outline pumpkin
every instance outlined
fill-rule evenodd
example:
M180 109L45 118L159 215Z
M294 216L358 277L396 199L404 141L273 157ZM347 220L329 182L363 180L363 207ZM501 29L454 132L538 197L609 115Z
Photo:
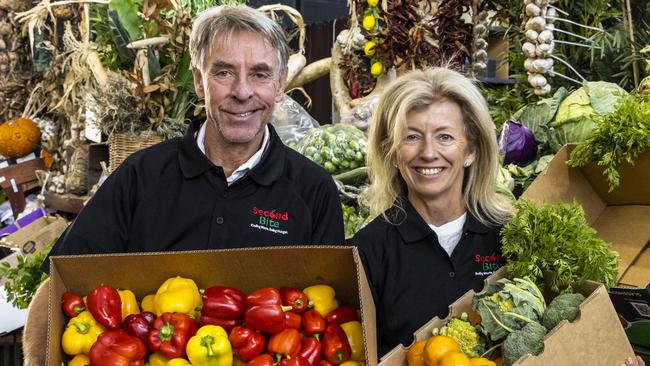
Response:
M22 157L34 151L40 139L41 131L35 122L27 118L16 118L16 119L0 124L0 155L10 158Z

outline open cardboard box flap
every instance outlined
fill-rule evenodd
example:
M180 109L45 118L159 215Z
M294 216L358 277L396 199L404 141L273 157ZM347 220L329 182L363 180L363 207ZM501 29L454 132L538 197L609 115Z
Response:
M592 164L579 168L570 168L566 164L574 145L566 145L558 152L549 164L546 170L538 176L521 197L535 201L552 203L577 201L584 208L587 221L597 232L597 236L609 243L620 254L619 273L619 280L633 286L642 287L650 280L650 272L640 276L626 276L626 272L650 240L650 190L647 185L650 180L650 150L636 157L634 165L625 163L620 169L620 185L610 192L602 167Z
M377 365L377 359L374 304L356 247L322 247L304 246L300 247L277 247L200 251L155 253L92 255L51 257L48 335L48 365L60 365L65 358L60 343L66 320L60 308L60 299L63 292L70 291L85 295L101 284L132 290L138 299L155 292L167 278L178 276L193 279L202 289L215 285L233 286L247 293L260 288L288 286L302 288L316 284L328 284L336 290L336 297L340 304L352 305L361 309L367 365L372 366Z
M512 366L546 366L607 365L616 366L622 364L625 359L634 355L633 349L629 343L604 286L595 282L587 281L577 290L586 297L585 301L581 304L579 317L572 322L563 321L546 335L544 342L544 351L538 356L526 355ZM473 315L472 302L475 291L468 291L450 306L450 313L446 319L434 318L418 330L414 335L415 341L427 339L431 336L433 329L444 325L453 317L457 317L463 312ZM409 348L399 345L381 359L379 366L407 366L406 355ZM486 286L507 275L504 267L486 279Z

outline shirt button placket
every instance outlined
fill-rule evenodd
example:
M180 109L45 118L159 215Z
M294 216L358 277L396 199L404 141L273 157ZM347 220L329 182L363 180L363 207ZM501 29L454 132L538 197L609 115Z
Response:
M223 217L217 217L216 219L216 223L220 225L223 224L224 220Z

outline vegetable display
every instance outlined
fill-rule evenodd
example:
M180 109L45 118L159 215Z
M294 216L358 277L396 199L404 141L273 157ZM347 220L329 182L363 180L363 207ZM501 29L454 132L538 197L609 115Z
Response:
M619 167L625 163L633 163L636 156L650 147L650 97L638 98L634 96L626 96L619 100L614 110L609 114L595 118L595 127L589 136L572 151L568 165L575 167L584 165L591 161L604 167L604 174L607 179L610 191L620 184L620 176L618 172Z
M578 203L537 204L527 200L519 200L515 205L517 212L502 229L502 252L508 263L509 276L518 277L530 276L539 287L543 286L544 271L553 271L554 275L550 285L550 290L556 293L571 292L576 285L585 280L591 280L601 282L608 288L616 284L618 276L618 254L601 239L595 237L595 230L587 224L583 209Z
M339 306L334 288L324 284L316 284L303 289L288 287L258 289L247 295L237 288L218 285L196 292L202 294L202 302L195 306L194 290L196 283L189 278L171 277L160 286L155 299L148 295L142 298L153 305L143 306L143 312L129 314L122 320L122 306L134 293L128 290L118 290L104 284L92 290L86 298L88 310L82 310L86 305L82 296L68 291L62 297L61 310L69 319L61 340L62 350L71 357L67 365L127 365L172 366L177 365L214 366L362 366L365 362L365 349L363 327L356 308L348 305ZM190 314L196 314L196 308L202 306L201 317L193 318L185 312L191 309ZM151 307L155 311L177 307L178 312L153 313ZM216 319L225 326L211 324ZM101 324L93 314L105 324Z
M296 146L297 151L324 168L328 173L335 174L361 167L365 162L367 147L367 139L363 132L354 126L346 125L337 124L322 126L318 128L310 129L305 136Z

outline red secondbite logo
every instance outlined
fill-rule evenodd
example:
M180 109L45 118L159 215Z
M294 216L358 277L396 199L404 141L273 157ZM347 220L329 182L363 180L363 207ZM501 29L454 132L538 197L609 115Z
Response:
M259 209L257 207L253 207L252 210L253 214L262 217L264 217L276 220L288 221L289 217L289 216L288 212L276 212L275 210L271 211L267 210Z
M497 271L496 270L503 266L504 259L502 255L499 254L495 255L486 255L484 256L479 253L475 254L475 262L480 266L482 271L487 272Z

